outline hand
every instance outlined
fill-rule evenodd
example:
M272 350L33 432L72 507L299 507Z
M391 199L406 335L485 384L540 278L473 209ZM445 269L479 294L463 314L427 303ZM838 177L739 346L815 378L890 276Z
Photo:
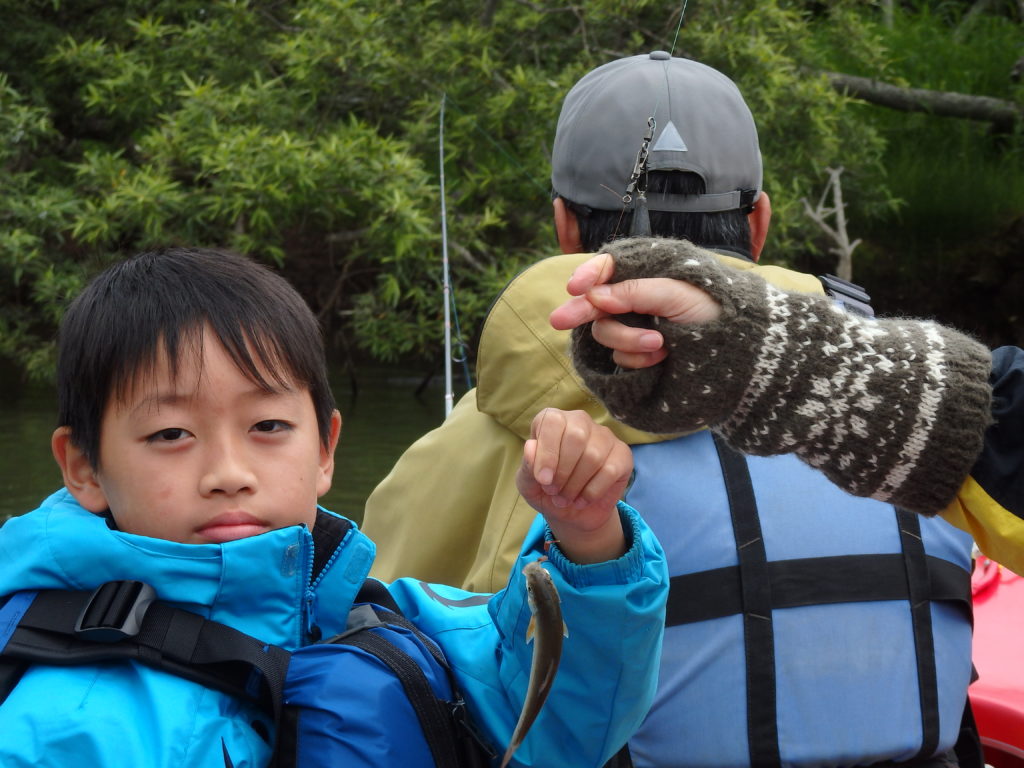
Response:
M544 515L563 553L572 561L583 564L616 559L627 549L616 505L632 475L633 463L631 450L607 428L596 424L586 412L545 408L533 419L530 439L525 442L523 463L516 477L517 489L530 505Z
M632 312L663 317L673 322L688 323L707 322L719 318L721 306L709 295L690 283L666 278L646 278L608 284L614 273L614 261L610 254L599 254L577 267L569 281L566 289L573 297L554 310L550 316L551 325L558 330L568 330L593 321L592 334L598 342L612 349L614 363L625 368L644 368L661 362L667 355L662 334L655 330L627 326L610 316Z

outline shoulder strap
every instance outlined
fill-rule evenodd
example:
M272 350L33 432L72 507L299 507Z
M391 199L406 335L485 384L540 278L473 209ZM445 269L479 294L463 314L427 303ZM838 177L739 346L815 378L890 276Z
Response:
M772 594L767 558L754 491L745 457L727 445L718 435L714 435L727 493L739 563L738 574L743 620L746 665L748 737L751 765L759 768L781 765L777 725L776 680Z
M400 681L419 719L437 768L484 768L498 755L477 730L470 718L456 679L440 647L405 616L384 584L372 578L367 578L356 599L371 598L376 605L356 605L350 613L348 628L338 641L362 648L378 657L393 670ZM444 671L452 692L452 701L445 701L437 698L419 665L406 654L378 634L366 631L381 622L405 628L417 637ZM371 609L372 615L360 609Z
M382 582L373 578L366 578L359 590L354 600L354 604L365 603L373 603L384 607L404 619L400 609L392 594Z
M362 618L362 626L355 626L330 641L359 648L378 658L392 670L400 682L419 720L435 763L438 768L460 765L457 757L459 753L451 713L445 703L437 698L423 670L415 660L381 635L370 631L374 627L389 623L412 629L411 624L401 615L385 610L372 610L376 622L365 621L369 614L354 609L349 618ZM424 646L434 655L435 644L427 638ZM413 628L422 643L424 638Z
M0 611L0 626L8 629L0 634L0 659L23 665L34 663L65 666L120 659L137 661L262 705L277 718L281 709L281 694L290 656L286 650L263 642L227 626L158 601L150 585L135 581L116 581L103 584L93 591L51 590L17 593Z

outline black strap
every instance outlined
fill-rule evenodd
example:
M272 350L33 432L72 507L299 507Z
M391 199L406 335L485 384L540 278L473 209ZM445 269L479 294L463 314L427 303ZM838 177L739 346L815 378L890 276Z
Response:
M954 749L959 768L984 768L986 764L979 732L978 731L969 697L966 698L959 734Z
M352 645L376 656L392 670L401 683L420 723L436 766L440 768L483 768L491 763L496 753L479 732L470 718L455 677L440 647L403 614L393 596L383 583L367 577L357 594L346 631L326 642ZM452 701L437 698L420 665L381 636L367 630L382 623L402 627L415 635L445 672L452 694Z
M629 749L628 743L604 764L603 768L634 768Z
M381 606L404 619L394 597L383 583L377 579L366 578L360 588L353 602L354 604L365 603L373 603Z
M468 749L467 740L470 734L459 726L464 720L464 703L458 692L453 675L439 647L400 612L392 596L380 582L368 579L360 590L358 600L369 598L379 606L386 603L394 606L395 611L366 605L357 605L350 615L350 629L326 642L348 645L364 650L379 659L391 669L399 681L419 721L435 765L441 768L484 764L484 758L479 749ZM428 650L444 670L452 689L454 701L448 702L436 696L420 664L384 637L369 630L385 623L405 628L412 632ZM479 760L470 759L475 754Z
M913 513L897 508L896 512L904 558L916 655L922 727L922 745L915 758L922 759L928 758L936 752L940 734L938 688L931 610L931 604L928 598L929 584L929 574L926 566L925 551L918 517Z
M93 591L48 590L37 592L2 651L3 658L29 663L70 666L120 659L133 660L168 671L193 681L258 703L279 718L284 678L290 657L288 652L219 623L157 601L147 606L134 634L122 633L117 637L118 619L110 611L111 606L121 606L120 610L126 617L135 615L124 595L138 592L135 582L109 582Z
M772 604L772 587L754 493L745 457L727 445L718 435L714 439L721 465L728 498L739 563L738 569L744 629L747 695L747 726L751 767L781 766L777 727L776 684Z
M851 555L772 561L767 564L771 588L772 609L851 602L866 602L910 599L903 553ZM710 620L740 613L742 609L739 566L729 566L671 577L666 616L666 627ZM925 557L928 581L923 587L926 599L947 601L958 606L969 622L971 618L971 593L970 574L963 568L945 559L929 555Z

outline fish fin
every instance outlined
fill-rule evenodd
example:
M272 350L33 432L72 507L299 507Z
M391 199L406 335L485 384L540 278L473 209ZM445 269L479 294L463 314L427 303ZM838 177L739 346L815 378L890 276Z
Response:
M526 642L529 643L533 641L535 633L535 619L534 615L531 615L528 625L526 635Z
M563 619L562 625L563 629L563 637L569 637L569 631L567 625Z

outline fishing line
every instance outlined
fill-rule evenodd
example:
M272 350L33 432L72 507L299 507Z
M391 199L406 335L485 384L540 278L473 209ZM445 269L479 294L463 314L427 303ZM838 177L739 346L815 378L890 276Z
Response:
M674 55L676 45L685 15L688 0L683 0L682 6L679 19L670 51L670 55Z
M634 236L651 236L650 219L646 194L648 167L648 157L650 146L657 129L657 118L663 95L670 93L670 88L668 68L676 46L686 10L688 0L683 0L674 36L668 57L663 63L663 74L665 81L664 93L659 91L654 107L647 121L647 129L637 153L633 169L622 200L623 205L620 214L619 222L614 232L618 234L620 224L627 210L633 208L629 235Z
M685 16L688 0L683 0L677 25L669 52L669 56L674 56L674 53ZM652 121L656 119L658 110L661 102L661 96L660 92L658 98L651 116ZM667 79L667 69L670 61L666 61L664 65L664 69L666 73L666 81Z

